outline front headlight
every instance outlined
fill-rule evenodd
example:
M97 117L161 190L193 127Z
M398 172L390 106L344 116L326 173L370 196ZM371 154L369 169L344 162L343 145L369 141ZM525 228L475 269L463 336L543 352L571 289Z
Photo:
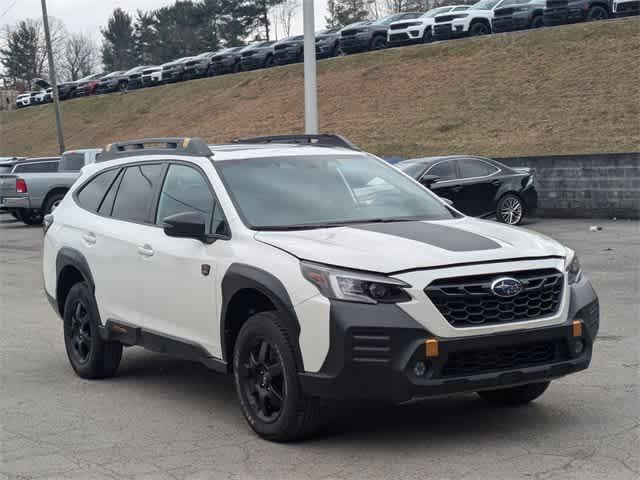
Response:
M317 287L322 295L328 298L346 301L372 304L381 303L396 303L410 301L411 297L405 290L409 285L399 280L379 275L369 274L337 269L307 262L301 262L301 270L304 278Z
M580 263L577 255L574 252L573 255L567 257L565 267L566 272L568 277L568 281L569 285L577 283L581 278L582 273Z

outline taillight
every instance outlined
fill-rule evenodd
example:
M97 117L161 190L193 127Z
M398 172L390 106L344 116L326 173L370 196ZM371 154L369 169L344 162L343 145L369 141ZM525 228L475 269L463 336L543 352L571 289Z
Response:
M48 230L52 225L54 221L54 218L52 214L48 214L44 216L43 221L43 230L44 234L46 234Z
M23 194L28 192L27 185L25 180L21 178L17 178L16 181L16 192L19 193L23 193Z

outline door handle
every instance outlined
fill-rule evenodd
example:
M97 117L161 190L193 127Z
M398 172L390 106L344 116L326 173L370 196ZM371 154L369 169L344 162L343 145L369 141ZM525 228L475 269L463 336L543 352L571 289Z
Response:
M500 186L502 182L499 180L495 180L491 182L492 184L492 185L496 186Z
M94 245L96 242L96 238L95 234L91 232L86 232L88 233L83 234L82 239L83 237L84 242L89 245Z
M138 246L137 250L140 255L144 257L150 257L154 255L154 251L152 247L147 244L143 244L145 245Z

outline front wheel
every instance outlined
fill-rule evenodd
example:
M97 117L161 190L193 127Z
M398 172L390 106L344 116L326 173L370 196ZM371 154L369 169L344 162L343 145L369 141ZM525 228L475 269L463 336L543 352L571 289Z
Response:
M96 303L92 292L85 283L77 283L70 289L65 302L63 314L65 346L70 364L78 376L89 379L104 378L114 375L120 363L122 355L122 344L115 342L108 342L102 339L99 332L100 321Z
M510 406L517 406L526 404L532 402L543 394L549 386L551 382L543 382L539 383L534 383L503 389L483 391L477 392L480 397L491 403Z
M531 23L530 28L535 29L540 28L544 26L544 22L543 17L542 15L537 15L532 19Z
M274 60L273 56L269 55L265 60L264 64L264 68L269 68L273 66L274 64Z
M433 41L433 37L432 32L430 27L426 27L422 38L422 42L425 43L429 43Z
M604 20L608 19L608 14L607 10L603 7L599 6L594 6L589 9L587 16L587 21L595 21Z
M305 398L298 381L294 349L288 332L279 316L276 312L262 312L253 316L244 324L239 333L234 348L233 365L235 385L241 408L247 422L258 435L268 440L281 442L300 439L312 434L319 424L319 404L314 400Z
M475 36L486 35L491 33L490 27L486 24L483 22L478 22L471 25L469 32L470 36Z
M497 219L501 222L510 225L518 225L522 220L524 216L524 208L521 200L517 195L511 194L507 194L498 201L496 212Z

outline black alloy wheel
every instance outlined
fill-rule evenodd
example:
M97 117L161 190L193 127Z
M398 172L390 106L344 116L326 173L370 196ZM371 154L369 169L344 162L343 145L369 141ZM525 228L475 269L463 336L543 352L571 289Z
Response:
M241 354L240 378L245 397L255 416L263 422L268 423L273 423L279 418L287 394L283 371L283 359L276 346L263 338L256 338L252 345Z
M478 22L471 25L470 32L469 32L471 36L476 36L487 35L491 33L491 31L487 24L483 22Z
M372 39L370 47L371 50L380 50L386 48L387 44L386 40L383 36L379 35L377 35Z
M593 6L589 11L587 17L589 21L597 21L604 20L608 19L608 13L606 9L600 6Z
M500 199L497 206L497 217L500 222L510 225L518 225L522 220L524 216L524 207L521 200L517 195L511 194L507 194Z
M76 299L72 305L70 319L70 327L67 332L71 347L71 353L79 364L86 364L91 354L94 343L93 338L94 334L91 322L88 308L84 303L82 299Z
M433 41L433 37L432 32L430 27L426 27L422 39L423 43L429 43Z

